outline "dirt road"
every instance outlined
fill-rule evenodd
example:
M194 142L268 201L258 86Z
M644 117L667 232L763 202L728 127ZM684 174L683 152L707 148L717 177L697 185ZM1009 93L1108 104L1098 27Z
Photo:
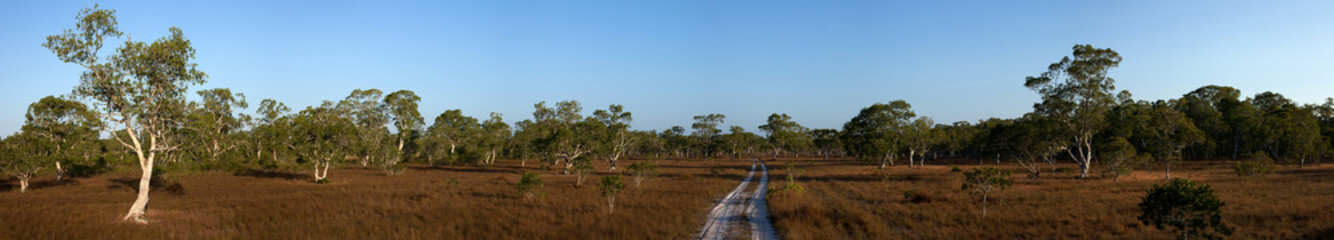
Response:
M748 174L733 191L723 197L713 208L700 232L699 239L732 239L745 238L748 234L750 239L778 239L777 234L768 218L767 203L765 196L767 190L768 176L767 168L761 160L755 159ZM761 169L761 176L752 193L745 194L754 176L757 167Z

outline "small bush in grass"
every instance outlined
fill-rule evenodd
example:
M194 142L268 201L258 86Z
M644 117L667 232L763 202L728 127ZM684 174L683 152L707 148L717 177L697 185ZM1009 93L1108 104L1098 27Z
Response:
M645 179L650 178L657 176L657 165L647 161L631 164L627 169L633 177L635 187L639 187Z
M591 163L591 160L585 156L581 156L574 159L574 164L572 170L577 176L576 182L576 186L582 186L582 182L586 176L594 172L594 168Z
M726 169L720 164L716 162L714 164L709 170L715 177L717 177L724 173Z
M1057 173L1064 174L1070 174L1074 173L1074 170L1070 168L1066 167L1064 167L1055 169L1056 174Z
M1177 228L1180 239L1185 239L1196 235L1208 238L1219 238L1218 234L1225 235L1231 235L1231 229L1221 222L1220 210L1225 204L1214 195L1212 189L1206 184L1200 184L1186 179L1176 178L1161 186L1156 184L1148 192L1139 205L1143 212L1138 218L1143 223L1152 225L1159 229L1163 229L1167 226Z
M795 181L797 173L797 170L792 162L788 162L785 166L784 169L787 174L785 178L786 178L786 183L779 188L771 189L767 190L766 193L771 195L777 193L784 193L784 192L800 194L804 192L804 188Z
M447 194L450 195L454 195L459 193L460 189L461 181L456 178L450 177L452 178L447 179L445 183L446 185Z
M1241 177L1254 178L1262 178L1271 172L1272 172L1275 166L1273 160L1263 153L1255 153L1248 156L1248 159L1234 163L1232 166L1236 174Z
M540 195L536 190L544 185L543 181L539 175L535 173L524 173L521 178L517 185L517 189L522 197L523 197L527 200L530 200Z
M962 189L973 194L980 194L982 197L982 217L985 218L986 214L986 208L987 196L990 192L1007 189L1011 185L1010 172L991 167L974 168L973 171L964 173L965 180Z
M608 207L608 214L612 213L614 209L614 204L616 196L625 188L625 184L624 184L620 175L614 175L612 176L607 176L603 177L600 186L601 192L603 196L607 199Z
M951 173L952 172L962 172L962 168L961 170L959 167L951 165L950 167L949 165Z
M320 184L327 184L332 182L328 179L326 178L324 179L320 179L315 181L315 183Z

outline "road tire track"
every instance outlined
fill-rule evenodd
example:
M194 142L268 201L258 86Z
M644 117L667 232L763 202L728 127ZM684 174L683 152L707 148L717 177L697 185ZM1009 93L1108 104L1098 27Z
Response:
M734 190L730 192L717 202L711 211L704 225L700 231L699 239L733 239L748 235L753 239L778 239L776 232L768 218L767 203L765 196L767 190L768 176L767 168L761 160L755 159L752 164L750 171ZM761 177L752 193L746 195L745 191L749 188L757 167L761 169Z

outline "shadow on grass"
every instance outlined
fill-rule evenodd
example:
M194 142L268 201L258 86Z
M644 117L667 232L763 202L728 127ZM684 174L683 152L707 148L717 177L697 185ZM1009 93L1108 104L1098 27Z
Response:
M155 178L150 181L150 191L165 191L171 195L180 196L185 195L186 191L183 185L175 181L165 180L161 178ZM133 192L138 190L139 179L135 178L116 178L108 180L112 183L107 186L108 189L125 189Z
M307 175L294 173L283 171L259 170L251 169L247 169L234 173L235 176L239 176L259 178L281 179L288 180L296 180L308 177Z
M1334 228L1326 228L1328 229L1318 230L1314 232L1309 233L1301 237L1300 239L1334 239Z
M76 186L80 184L78 181L71 178L67 178L61 181L57 181L53 179L50 180L30 181L28 189L30 191L45 188L64 186ZM20 186L19 180L15 178L0 181L0 192L17 191Z

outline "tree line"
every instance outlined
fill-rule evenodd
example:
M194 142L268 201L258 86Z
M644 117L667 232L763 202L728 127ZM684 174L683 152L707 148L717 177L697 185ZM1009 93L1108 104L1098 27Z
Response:
M1185 159L1273 159L1302 166L1331 156L1334 133L1334 98L1319 104L1298 104L1276 93L1266 92L1245 98L1233 87L1209 85L1187 93L1179 98L1153 101L1133 99L1129 91L1117 91L1108 72L1122 61L1116 51L1083 45L1036 76L1026 77L1024 85L1042 97L1031 112L1017 118L941 124L913 112L911 104L901 100L873 104L858 111L841 129L810 129L783 113L772 113L756 134L734 124L724 130L726 115L718 113L695 115L689 130L678 125L661 131L631 129L632 113L617 103L585 115L582 104L574 100L535 103L531 118L509 124L497 112L482 121L455 109L442 112L428 127L417 106L422 99L410 90L355 89L343 100L330 100L298 110L272 99L262 99L252 113L246 95L222 88L195 91L199 101L188 101L189 87L205 83L208 77L193 61L195 50L179 28L169 28L169 35L151 42L127 40L108 56L98 55L106 40L121 37L113 10L93 8L82 10L75 28L49 37L44 45L62 61L85 68L79 83L68 95L44 97L29 106L22 130L0 141L0 159L5 171L18 178L25 192L30 178L49 169L60 179L70 174L84 174L121 163L137 163L142 173L138 197L124 219L141 222L154 172L222 170L310 171L313 181L327 182L329 171L343 163L381 169L389 176L401 174L409 162L432 166L464 164L489 167L498 158L509 158L570 174L580 162L594 159L611 163L608 171L617 171L617 161L628 158L653 159L722 159L758 155L838 159L853 158L884 168L906 158L909 168L931 159L956 158L1018 163L1035 179L1058 161L1070 160L1081 166L1080 178L1099 172L1113 179L1136 168L1160 167L1169 175L1171 165Z

